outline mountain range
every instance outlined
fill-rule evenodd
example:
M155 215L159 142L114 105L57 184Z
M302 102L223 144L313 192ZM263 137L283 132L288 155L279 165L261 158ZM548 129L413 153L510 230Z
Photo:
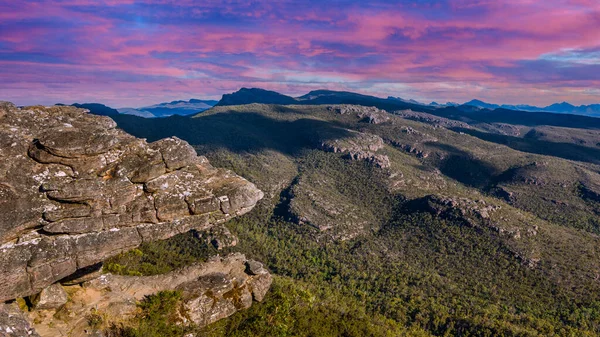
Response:
M220 101L212 100L202 100L196 99L171 101L143 107L133 108L128 107L115 109L99 103L76 103L72 106L87 108L101 115L125 114L148 118L165 117L176 115L184 116L191 115L207 110L216 105L233 105L246 102L253 102L269 104L319 104L319 102L329 102L335 99L363 104L368 101L383 106L411 109L418 111L428 111L432 109L457 108L468 110L472 107L491 110L499 109L516 111L543 112L581 115L586 116L600 117L600 104L596 104L575 106L566 102L557 103L544 107L540 107L529 105L522 105L494 104L475 99L461 104L454 102L441 103L433 102L427 104L411 99L406 99L390 96L386 99L349 92L344 92L325 90L316 90L298 97L287 96L276 92L257 88L243 88L233 94L225 94Z
M215 107L194 116L147 119L123 115L113 117L121 129L151 141L173 136L184 139L216 166L228 168L256 184L266 195L253 212L225 224L238 239L236 250L264 262L275 275L274 284L264 302L216 323L210 330L216 335L373 336L595 336L600 334L600 295L598 246L600 230L600 119L586 116L482 108L466 105L437 108L416 103L345 92L317 90L296 98L261 89L243 89L225 96ZM144 263L161 263L158 252L178 262L199 249L190 247L191 233L161 246L141 247L142 253L131 252L110 261L131 273L144 272Z
M207 100L191 99L187 101L183 100L179 100L157 104L149 106L137 108L121 108L117 109L119 113L134 115L147 118L162 117L166 117L174 115L179 115L183 116L190 115L206 110L217 104L218 101L212 100Z
M595 116L600 116L600 104L596 104L575 106L567 102L555 103L545 107L540 107L529 105L511 105L503 104L501 105L488 103L475 99L463 104L488 109L504 109L522 111L538 111L558 113L576 114L580 115Z
M0 204L6 217L0 262L0 295L42 336L56 336L62 331L85 331L108 336L353 336L600 336L600 172L600 117L466 105L433 106L396 98L383 98L343 91L315 90L297 98L258 88L244 88L226 95L214 107L193 115L150 118L124 114L100 104L78 104L90 112L72 107L18 107L0 102L1 173L0 190L10 197Z
M559 103L555 103L545 107L541 107L523 104L516 105L504 104L497 104L489 103L476 99L471 100L462 104L454 102L440 103L435 102L435 101L428 104L411 99L405 99L398 97L389 96L388 99L393 100L397 100L402 102L438 108L462 106L470 106L493 110L498 109L502 109L518 111L526 111L545 112L571 114L600 117L600 104L593 104L576 106L566 102Z
M133 115L146 118L166 117L176 115L184 116L191 115L204 111L212 107L218 103L218 101L212 100L207 100L191 99L187 101L181 100L171 101L143 107L135 108L121 108L115 109L100 103L74 103L73 106L90 110L93 114L109 116L121 114ZM63 104L56 104L62 106Z

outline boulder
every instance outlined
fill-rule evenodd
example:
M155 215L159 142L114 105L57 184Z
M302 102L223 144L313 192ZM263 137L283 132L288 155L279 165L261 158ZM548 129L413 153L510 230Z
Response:
M0 336L5 337L40 337L34 329L32 328L30 323L24 313L20 309L17 304L13 302L14 303L0 303ZM0 112L2 111L0 105Z
M68 297L65 291L61 285L57 283L58 284L53 284L48 287L44 289L38 294L31 297L31 302L36 310L40 310L57 309L66 303L68 299Z
M260 274L250 280L249 284L252 292L253 299L259 302L262 302L270 287L272 283L272 276L268 272L264 274Z
M248 260L246 263L246 268L247 272L251 275L260 275L267 274L268 272L263 266L263 264L257 261L252 260Z
M237 245L238 238L229 231L229 229L222 225L213 227L207 231L201 233L196 231L196 236L199 238L204 239L207 244L214 246L217 250L221 250L225 248L232 247Z

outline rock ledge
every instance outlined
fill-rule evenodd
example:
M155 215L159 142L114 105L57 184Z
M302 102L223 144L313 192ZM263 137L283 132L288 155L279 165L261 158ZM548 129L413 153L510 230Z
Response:
M0 301L32 295L81 269L95 264L111 256L138 246L143 242L164 239L191 229L205 230L232 217L248 212L264 195L254 185L231 171L212 167L205 157L199 156L189 144L179 138L169 138L150 143L132 136L116 128L115 122L108 117L91 115L84 110L66 106L17 108L12 103L0 102Z

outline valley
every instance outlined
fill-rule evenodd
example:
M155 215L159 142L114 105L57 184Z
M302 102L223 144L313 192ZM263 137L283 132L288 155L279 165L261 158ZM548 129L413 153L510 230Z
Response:
M221 105L191 118L172 117L159 122L122 115L116 118L119 127L134 135L152 140L172 135L185 139L217 166L229 168L255 183L267 195L251 213L225 224L239 240L239 244L226 250L238 251L262 261L275 275L274 292L266 296L266 302L208 327L207 333L234 335L296 335L309 330L316 335L404 334L417 336L470 335L540 336L595 335L599 264L598 253L600 175L593 146L584 146L562 136L594 133L595 128L567 129L557 126L536 125L551 135L542 141L556 146L532 146L530 136L514 137L535 148L535 152L494 138L503 136L492 119L465 124L465 118L445 114L358 106L344 96L331 98L332 104L268 104L244 101L242 105ZM345 305L351 307L347 325L320 330L325 324L306 326L321 311L325 317L340 315ZM288 292L328 298L316 302ZM581 150L567 156L559 144ZM283 301L295 308L279 314ZM147 246L141 251L152 256L156 246ZM375 325L352 324L367 319ZM114 263L128 261L126 255L116 259ZM126 267L137 271L139 261ZM185 237L173 237L174 246ZM517 129L532 126L507 124Z
M0 0L0 337L600 337L600 15L600 0L502 1L458 0L214 1L112 0Z

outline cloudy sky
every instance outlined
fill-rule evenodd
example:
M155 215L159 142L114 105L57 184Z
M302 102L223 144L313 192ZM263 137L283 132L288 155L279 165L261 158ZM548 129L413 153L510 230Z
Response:
M19 104L43 104L99 101L115 107L140 106L174 99L215 98L243 87L259 87L297 96L318 88L348 90L380 96L392 95L424 101L465 101L476 98L497 103L527 103L544 105L563 100L578 104L600 103L600 0L452 0L391 1L337 0L218 1L162 0L128 1L53 0L31 1L0 0L0 100L9 100Z

